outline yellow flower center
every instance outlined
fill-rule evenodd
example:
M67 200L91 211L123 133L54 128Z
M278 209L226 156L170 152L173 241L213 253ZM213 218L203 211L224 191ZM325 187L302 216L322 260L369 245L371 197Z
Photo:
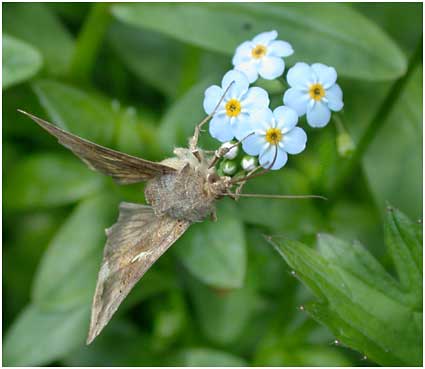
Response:
M251 52L253 58L258 59L262 57L266 54L267 48L263 45L259 44L254 47Z
M309 91L310 97L316 101L320 101L325 95L325 90L322 85L323 84L317 83L311 85Z
M282 140L283 136L281 130L277 128L269 128L266 132L266 141L270 143L271 144L276 145Z
M238 116L241 111L241 106L240 102L236 99L230 99L225 105L226 114L230 117L233 117Z

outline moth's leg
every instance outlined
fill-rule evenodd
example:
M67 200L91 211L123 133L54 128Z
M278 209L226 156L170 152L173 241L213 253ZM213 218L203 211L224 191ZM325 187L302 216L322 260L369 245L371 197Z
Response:
M225 155L231 150L235 147L236 147L245 140L245 139L254 134L254 132L252 132L246 136L232 145L228 147L224 147L222 146L217 150L214 152L214 156L208 167L211 168Z
M232 81L226 89L215 107L214 110L197 125L196 125L193 136L189 139L189 148L192 152L196 152L200 133L202 132L202 128L214 115L218 110L225 96L226 95L230 88L234 83L234 81Z
M234 200L236 200L237 202L238 198L236 196L235 192L234 194L229 188L226 192L226 196L227 195Z

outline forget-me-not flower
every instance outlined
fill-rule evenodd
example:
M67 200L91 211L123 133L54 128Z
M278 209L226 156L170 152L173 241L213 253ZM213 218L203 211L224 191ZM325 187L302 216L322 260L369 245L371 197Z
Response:
M287 81L291 88L286 91L283 98L284 104L296 110L299 116L306 114L308 124L313 127L323 127L330 121L331 111L340 111L343 107L343 94L341 88L336 84L337 74L336 70L332 67L319 63L312 64L311 66L305 63L298 63L288 70Z
M272 80L282 75L284 71L285 65L283 58L293 54L292 46L287 42L276 39L278 35L277 31L273 31L261 33L256 36L250 41L246 41L237 47L236 52L233 58L232 62L236 70L241 71L246 74L250 83L256 81L259 75L265 79Z
M250 155L258 155L260 165L265 168L269 168L273 162L272 170L276 170L282 168L286 163L288 158L287 154L297 154L303 151L306 145L307 136L303 129L296 127L298 120L298 116L295 110L285 106L280 106L273 111L266 109L255 111L252 117L252 127L254 134L245 139L242 143L243 150Z
M269 98L268 94L264 89L257 87L253 87L249 88L249 82L246 76L241 72L232 69L223 76L221 87L214 85L208 88L205 92L205 96L203 104L205 112L208 114L212 113L228 87L233 82L212 119L209 126L209 131L211 136L222 142L229 141L235 137L240 140L247 136L250 132L251 125L250 124L251 115L255 110L267 108L269 104Z

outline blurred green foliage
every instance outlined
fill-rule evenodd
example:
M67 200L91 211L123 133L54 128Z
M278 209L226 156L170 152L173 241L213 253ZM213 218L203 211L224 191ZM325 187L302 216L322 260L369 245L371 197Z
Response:
M140 366L144 365L219 366L296 366L421 365L422 290L421 237L418 227L398 212L385 214L387 200L414 220L422 214L422 54L416 50L422 43L422 4L223 4L169 4L3 3L3 289L4 365ZM309 141L305 153L291 158L285 169L254 180L245 187L247 192L297 194L314 193L326 195L330 201L243 199L236 203L227 198L218 205L218 223L195 224L152 268L130 294L101 336L88 348L84 343L88 328L91 301L105 238L103 230L115 221L119 201L143 202L143 184L122 187L91 171L32 122L17 113L17 107L39 115L72 132L103 145L156 161L170 155L174 146L185 145L196 123L202 119L203 90L231 68L230 59L237 44L267 29L277 29L281 38L291 42L297 52L287 60L289 66L299 60L328 63L337 69L346 107L339 117L359 150L341 157L339 131L333 123L321 130L308 129ZM273 105L281 104L283 80L270 83L259 81L270 92ZM279 247L289 266L261 235L285 236ZM200 146L213 150L219 144L204 134ZM318 253L312 249L317 232L336 235L320 237ZM291 275L291 267L312 292ZM387 217L385 236L388 252L384 245L383 223ZM385 107L383 119L374 116ZM311 316L297 309L303 304ZM336 336L342 345L333 345Z

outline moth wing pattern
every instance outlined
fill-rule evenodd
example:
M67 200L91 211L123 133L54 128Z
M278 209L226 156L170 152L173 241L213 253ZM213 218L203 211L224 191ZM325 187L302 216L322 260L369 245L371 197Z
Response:
M166 215L158 217L154 215L153 209L149 206L122 202L120 206L120 212L118 220L112 227L106 230L108 239L104 251L103 259L99 273L92 308L91 320L87 343L89 345L107 324L121 303L136 283L152 265L187 229L191 223L189 221L176 219Z
M18 110L22 113L28 116L44 129L52 135L56 137L61 144L70 150L91 168L111 177L120 184L130 184L148 180L159 175L175 172L175 169L166 165L146 160L104 147L70 133L44 120L24 111Z

